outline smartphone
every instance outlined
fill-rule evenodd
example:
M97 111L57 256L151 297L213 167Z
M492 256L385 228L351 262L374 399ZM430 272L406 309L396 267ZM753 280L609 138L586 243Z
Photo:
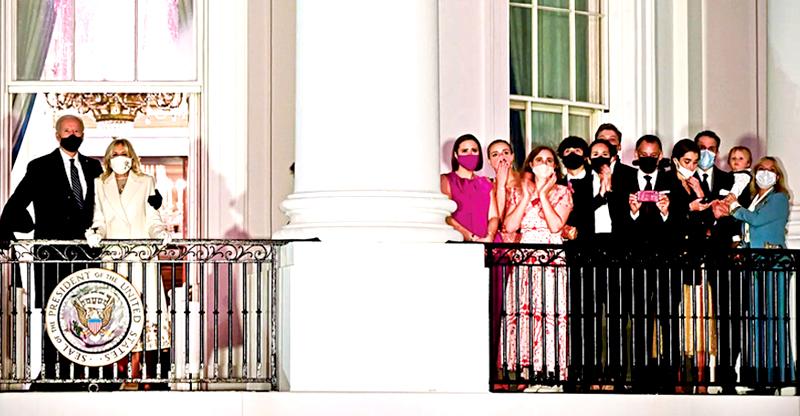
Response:
M637 193L637 200L640 202L657 202L660 197L660 192L652 190L644 190Z

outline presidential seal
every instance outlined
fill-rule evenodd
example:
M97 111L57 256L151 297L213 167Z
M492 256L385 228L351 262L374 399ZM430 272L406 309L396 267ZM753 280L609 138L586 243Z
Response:
M138 344L144 324L144 310L139 292L124 276L109 270L97 268L91 268L78 271L67 276L55 287L45 307L45 322L47 333L56 349L64 356L78 364L95 367L102 366L115 362L128 354Z

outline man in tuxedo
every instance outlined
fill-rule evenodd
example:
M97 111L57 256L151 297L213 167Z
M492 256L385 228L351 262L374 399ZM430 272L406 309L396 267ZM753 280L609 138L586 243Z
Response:
M80 154L78 150L83 140L84 127L81 118L71 115L64 115L57 120L55 137L59 145L53 152L33 160L28 164L26 174L6 203L0 218L0 238L7 241L14 240L14 232L28 232L34 230L34 239L83 239L85 231L91 225L94 206L94 179L102 173L100 162ZM35 307L42 308L57 284L64 277L86 265L76 263L46 264L36 263L34 267ZM47 378L58 377L69 378L69 361L59 355L46 334L42 334L44 347L43 353L45 364L42 372ZM30 217L26 208L32 203L36 222ZM75 377L83 377L83 367L76 366ZM37 247L37 255L44 255L49 247ZM58 357L60 364L60 374L55 374L55 364ZM50 252L64 251L62 247Z
M610 161L611 179L612 189L621 190L634 180L637 169L621 162L621 146L622 134L616 126L610 123L604 123L599 126L595 134L595 140L602 139L607 141L615 149L609 149L612 155ZM611 213L612 226L612 233L615 239L624 241L626 239L623 231L627 221L626 220L628 208L627 196L622 195L618 192L615 196L623 196L619 198L613 198L608 201Z
M722 312L718 318L720 322L718 336L718 356L717 379L722 385L726 392L735 392L734 385L736 381L735 366L736 359L741 349L740 324L744 315L740 298L740 282L733 280L731 274L723 270L707 269L708 279L713 297L720 304L711 306ZM716 165L721 139L714 131L706 130L697 133L694 139L700 150L698 169L695 175L703 189L705 203L720 203L730 192L735 182L733 174L719 169ZM716 219L712 209L707 209L702 213L701 220L706 249L721 250L719 260L725 259L724 251L730 248L741 232L741 223L730 215ZM749 193L745 190L739 198L740 204L749 204ZM728 316L729 309L733 316Z
M667 251L676 238L670 214L670 204L669 193L673 183L668 173L658 168L663 157L661 140L655 135L644 135L636 142L636 159L634 163L638 168L634 174L618 186L627 199L628 209L624 217L624 243L633 250L632 267L627 277L623 277L622 294L623 311L630 313L632 321L630 339L625 345L632 350L632 371L634 385L648 392L656 385L647 385L657 379L653 346L653 331L656 327L654 319L658 306L666 306L657 302L658 298L669 287L663 279L665 275L662 265L655 265L659 254ZM657 281L661 283L657 292Z

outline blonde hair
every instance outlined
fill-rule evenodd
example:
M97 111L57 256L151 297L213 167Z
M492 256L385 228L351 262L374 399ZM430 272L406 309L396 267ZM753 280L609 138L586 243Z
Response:
M111 141L106 150L103 159L103 165L104 171L101 175L101 179L104 180L110 176L113 172L110 166L110 162L114 149L118 145L122 145L126 148L128 155L132 160L131 167L131 171L138 175L142 175L140 162L139 158L133 148L132 144L126 139L116 138Z
M777 159L769 156L765 156L758 160L758 161L753 167L753 176L754 178L762 164L766 161L772 162L777 178L774 187L774 192L785 193L788 197L789 193L786 185L786 181L784 171ZM750 190L752 195L755 195L758 189L755 180L752 180L750 184Z
M734 152L740 152L746 154L748 159L748 165L752 166L752 161L753 163L751 152L749 148L745 146L735 146L730 149L730 150L728 154L728 164L730 165L731 156L732 156Z

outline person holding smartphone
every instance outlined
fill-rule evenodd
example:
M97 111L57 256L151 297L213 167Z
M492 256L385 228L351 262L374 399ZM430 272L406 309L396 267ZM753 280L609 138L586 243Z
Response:
M644 135L637 140L634 164L638 169L626 182L620 191L627 195L628 211L624 218L624 237L620 242L631 249L629 273L622 278L621 294L623 307L623 318L627 315L631 321L631 331L623 341L625 346L632 350L630 365L632 369L633 386L643 392L654 392L660 378L655 374L657 345L653 336L657 306L656 276L663 275L654 263L664 250L674 246L675 234L669 193L674 182L669 173L659 168L662 158L662 142L656 135Z

